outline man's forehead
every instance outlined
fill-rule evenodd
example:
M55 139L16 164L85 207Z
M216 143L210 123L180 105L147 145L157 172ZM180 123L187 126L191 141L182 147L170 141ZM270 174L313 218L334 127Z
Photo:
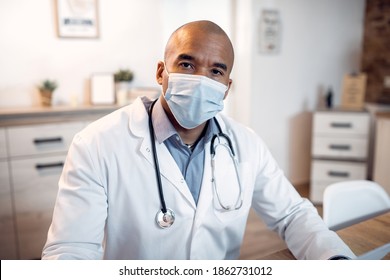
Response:
M208 55L213 58L212 64L215 64L223 69L233 68L234 54L230 40L225 33L210 31L195 27L190 28L182 28L173 33L167 44L165 52L165 60L190 59L194 60L205 55Z

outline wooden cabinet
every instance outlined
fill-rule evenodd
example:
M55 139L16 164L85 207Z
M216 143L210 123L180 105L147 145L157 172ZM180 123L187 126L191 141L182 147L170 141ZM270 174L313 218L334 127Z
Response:
M39 259L46 239L51 220L58 188L58 182L69 146L75 134L92 121L116 109L117 108L113 106L99 108L94 107L75 110L67 108L63 110L54 108L50 109L44 109L32 112L0 112L0 227L0 259Z
M7 157L7 146L6 139L5 130L4 128L0 128L0 159L6 159Z
M319 111L314 114L313 126L312 147L311 181L310 188L310 199L317 204L321 204L325 187L332 183L344 180L366 179L367 175L367 165L369 146L369 137L370 117L367 112L345 111Z
M84 122L69 122L65 123L38 125L34 125L8 128L9 149L11 169L11 176L13 184L13 188L17 236L19 243L19 255L21 259L34 259L39 258L46 239L47 232L51 222L51 217L58 188L57 183L62 170L67 150L74 135L84 127Z
M374 158L374 168L373 177L374 181L381 185L388 193L390 196L390 113L383 113L378 116L376 124L376 140Z
M5 258L13 259L17 258L16 236L14 220L10 178L7 157L6 137L4 128L0 128L0 249L0 259L7 259Z

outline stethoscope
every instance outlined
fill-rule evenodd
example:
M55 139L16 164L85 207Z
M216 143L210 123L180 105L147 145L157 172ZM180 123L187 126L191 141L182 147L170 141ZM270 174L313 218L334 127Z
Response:
M218 127L219 133L214 135L212 138L210 148L212 176L212 183L219 205L226 211L239 210L243 204L242 187L239 176L237 159L233 147L232 142L229 137L229 136L222 132L220 125L214 117L213 119ZM237 179L239 187L239 193L236 201L234 205L227 205L222 202L217 187L215 175L215 164L216 148L219 146L226 148L234 164ZM175 214L173 210L166 207L166 205L162 187L161 176L157 154L155 140L155 135L152 120L152 111L155 104L158 99L157 99L151 103L149 110L149 130L152 143L152 149L157 183L161 208L157 213L155 218L157 225L164 229L164 228L168 228L175 222ZM220 141L223 138L225 142ZM216 139L218 142L215 144Z

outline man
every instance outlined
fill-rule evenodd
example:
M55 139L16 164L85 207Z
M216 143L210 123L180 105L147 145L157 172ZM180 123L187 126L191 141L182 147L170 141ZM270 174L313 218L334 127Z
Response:
M232 82L230 78L234 58L233 47L228 37L220 27L209 21L196 21L184 25L174 32L167 43L164 60L157 64L156 80L162 87L162 94L155 103L144 98L95 122L76 135L70 149L59 184L59 191L47 242L43 251L43 259L237 259L251 205L269 227L283 238L294 255L300 259L327 259L339 256L355 257L350 250L334 232L328 230L311 203L299 195L285 177L262 141L253 132L220 113Z

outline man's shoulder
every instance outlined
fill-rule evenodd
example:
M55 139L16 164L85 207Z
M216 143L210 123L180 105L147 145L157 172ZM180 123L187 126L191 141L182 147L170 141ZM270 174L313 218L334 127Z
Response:
M124 132L128 130L133 113L134 110L140 110L139 106L143 106L141 101L141 105L137 100L134 103L127 105L116 110L90 123L79 133L83 138L108 137L111 135L113 136Z

